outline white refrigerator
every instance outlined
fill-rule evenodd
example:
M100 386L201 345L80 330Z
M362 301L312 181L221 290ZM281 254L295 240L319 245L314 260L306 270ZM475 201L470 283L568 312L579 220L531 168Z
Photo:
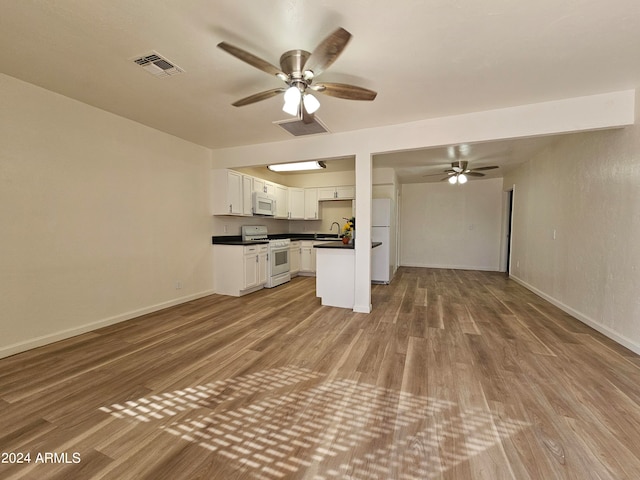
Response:
M392 268L390 260L390 240L391 218L391 199L372 199L372 242L382 242L382 245L372 249L372 260L371 269L372 283L382 283L387 284L390 282L392 274Z

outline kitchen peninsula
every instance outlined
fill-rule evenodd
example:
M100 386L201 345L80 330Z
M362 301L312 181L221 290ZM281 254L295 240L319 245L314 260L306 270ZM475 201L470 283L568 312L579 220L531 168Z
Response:
M352 309L354 305L355 291L355 250L353 244L346 244L336 241L332 241L315 245L316 250L316 296L321 298L321 305ZM380 246L382 242L372 242L372 248Z

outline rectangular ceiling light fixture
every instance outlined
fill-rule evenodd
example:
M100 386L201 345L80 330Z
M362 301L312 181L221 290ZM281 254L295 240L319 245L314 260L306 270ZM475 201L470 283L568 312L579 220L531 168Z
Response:
M293 171L316 170L326 168L326 164L321 161L308 161L306 162L300 162L268 165L268 169L275 172L289 172Z

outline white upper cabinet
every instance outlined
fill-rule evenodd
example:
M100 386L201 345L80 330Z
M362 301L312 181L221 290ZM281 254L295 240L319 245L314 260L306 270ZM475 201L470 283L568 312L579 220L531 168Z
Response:
M253 179L253 192L260 192L268 194L274 196L276 195L276 184L259 178L255 177Z
M289 219L304 219L305 215L305 194L303 188L289 187L288 205Z
M318 201L337 200L349 200L355 198L355 186L338 186L336 187L322 187L318 188Z
M277 184L276 184L269 182L265 182L265 193L275 196L277 192L276 193Z
M304 188L304 206L305 210L304 219L321 219L320 214L318 198L318 188Z
M274 197L276 201L276 210L274 218L279 219L313 220L321 218L320 201L339 200L351 200L355 198L355 186L318 187L308 188L290 187L278 184L232 170L226 169L212 170L212 183L211 206L213 215L253 216L252 197L254 192L265 193Z
M276 184L275 187L276 207L276 211L275 218L289 218L289 188L285 186Z
M337 187L336 188L336 195L337 199L343 199L347 200L351 199L355 199L355 186L339 186Z
M235 171L224 169L219 170L212 170L212 193L211 197L212 205L212 213L215 215L243 215L243 175Z
M243 215L252 215L253 211L252 206L252 187L253 177L246 175L242 175L242 182L243 186L242 190L243 194Z
M262 179L254 177L253 179L252 177L252 190L253 192L257 192L266 193L266 189L265 185L266 181Z

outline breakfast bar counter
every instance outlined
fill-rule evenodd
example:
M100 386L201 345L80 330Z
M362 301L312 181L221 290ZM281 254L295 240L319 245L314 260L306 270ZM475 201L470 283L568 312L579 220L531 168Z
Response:
M345 244L341 242L333 241L315 245L316 250L316 296L321 298L322 305L353 309L355 294L355 250L353 244ZM373 242L372 248L380 246L382 242Z

